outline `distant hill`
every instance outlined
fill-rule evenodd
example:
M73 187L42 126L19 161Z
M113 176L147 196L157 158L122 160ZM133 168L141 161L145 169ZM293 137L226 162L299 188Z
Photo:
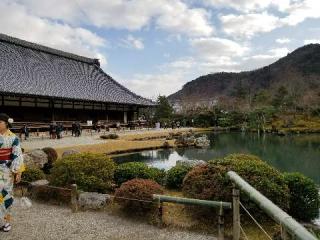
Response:
M318 101L320 94L320 44L309 44L297 49L286 56L271 64L262 68L256 70L237 73L225 72L210 74L202 76L185 84L182 89L168 97L170 102L177 105L187 105L191 106L198 105L202 105L219 104L228 107L234 106L238 107L252 105L253 101L256 101L261 95L265 96L259 100L269 102L274 96L280 87L284 87L295 102L300 105L311 104L314 100Z

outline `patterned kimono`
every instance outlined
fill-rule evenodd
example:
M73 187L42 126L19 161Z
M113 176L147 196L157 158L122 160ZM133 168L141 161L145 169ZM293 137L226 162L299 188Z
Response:
M0 222L4 221L9 223L11 216L10 211L13 201L13 195L14 173L22 172L26 169L24 167L22 153L19 138L8 129L4 134L0 134Z

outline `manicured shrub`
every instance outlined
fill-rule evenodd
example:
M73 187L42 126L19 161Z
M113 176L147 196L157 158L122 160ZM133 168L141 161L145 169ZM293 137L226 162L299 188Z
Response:
M117 139L120 137L118 135L114 133L112 133L105 135L101 135L100 138L103 139Z
M186 176L183 183L183 192L185 196L200 199L230 201L232 200L232 185L230 180L226 176L227 171L232 170L234 171L255 188L280 207L286 211L289 207L289 191L282 174L278 171L261 160L257 157L252 155L238 154L231 154L221 159L213 160L204 165L200 165L193 168ZM251 209L258 214L257 207L248 198L245 194L241 194L241 200L249 210Z
M56 161L51 171L50 183L57 186L69 186L75 182L81 190L93 192L95 191L103 193L107 192L111 187L114 174L115 166L114 162L103 154L83 153L75 154L69 155Z
M149 167L148 171L148 175L149 175L148 179L154 180L156 182L161 185L164 185L165 183L166 175L166 171L164 169L160 169L153 167Z
M41 169L34 167L28 167L22 174L22 181L31 182L42 179L45 179L46 177L44 173Z
M122 184L121 187L116 190L115 195L115 202L119 203L124 210L134 213L138 214L145 213L153 209L154 205L151 201L152 201L152 194L163 194L163 188L159 184L152 180L144 179L132 179ZM135 201L137 200L143 200L141 201ZM134 200L127 200L132 199Z
M180 164L182 165L177 165L171 168L167 173L166 186L170 188L175 188L177 189L182 187L183 180L188 172L192 169L192 166L184 164Z
M284 173L284 178L289 188L290 194L290 203L289 214L295 218L302 221L310 221L318 217L319 215L320 200L317 186L313 180L299 173Z
M51 169L52 168L54 163L57 159L58 158L58 154L57 154L56 150L50 147L47 147L42 149L46 154L48 158L48 162L44 164L43 168L41 169L45 172L43 173L49 174Z
M48 157L48 163L52 164L58 159L58 155L56 150L55 149L50 147L47 147L42 149L47 155Z
M148 167L145 163L139 162L129 162L127 163L119 164L116 168L114 175L114 177L116 184L120 185L125 182L132 179L136 178L147 179L151 179L161 184L163 183L165 177L165 173L164 170L161 170L156 168Z

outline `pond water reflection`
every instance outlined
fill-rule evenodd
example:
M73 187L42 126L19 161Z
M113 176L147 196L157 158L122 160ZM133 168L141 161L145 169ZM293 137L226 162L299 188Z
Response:
M320 184L320 134L279 136L268 134L260 136L254 133L209 133L208 136L211 141L211 146L206 149L187 148L171 149L165 149L145 151L114 157L115 162L143 161L149 165L161 168L168 169L175 165L177 160L202 160L206 161L224 156L231 153L250 153L258 156L273 166L282 171L292 172L297 171L302 173L310 177Z

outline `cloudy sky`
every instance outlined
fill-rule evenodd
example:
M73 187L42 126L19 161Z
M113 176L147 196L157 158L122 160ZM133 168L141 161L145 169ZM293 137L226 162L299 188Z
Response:
M180 89L187 82L201 75L221 71L238 71L254 69L269 64L304 44L320 42L320 0L0 0L0 32L6 34L52 47L85 56L99 58L104 70L121 83L142 96L154 98L160 94L168 95Z

